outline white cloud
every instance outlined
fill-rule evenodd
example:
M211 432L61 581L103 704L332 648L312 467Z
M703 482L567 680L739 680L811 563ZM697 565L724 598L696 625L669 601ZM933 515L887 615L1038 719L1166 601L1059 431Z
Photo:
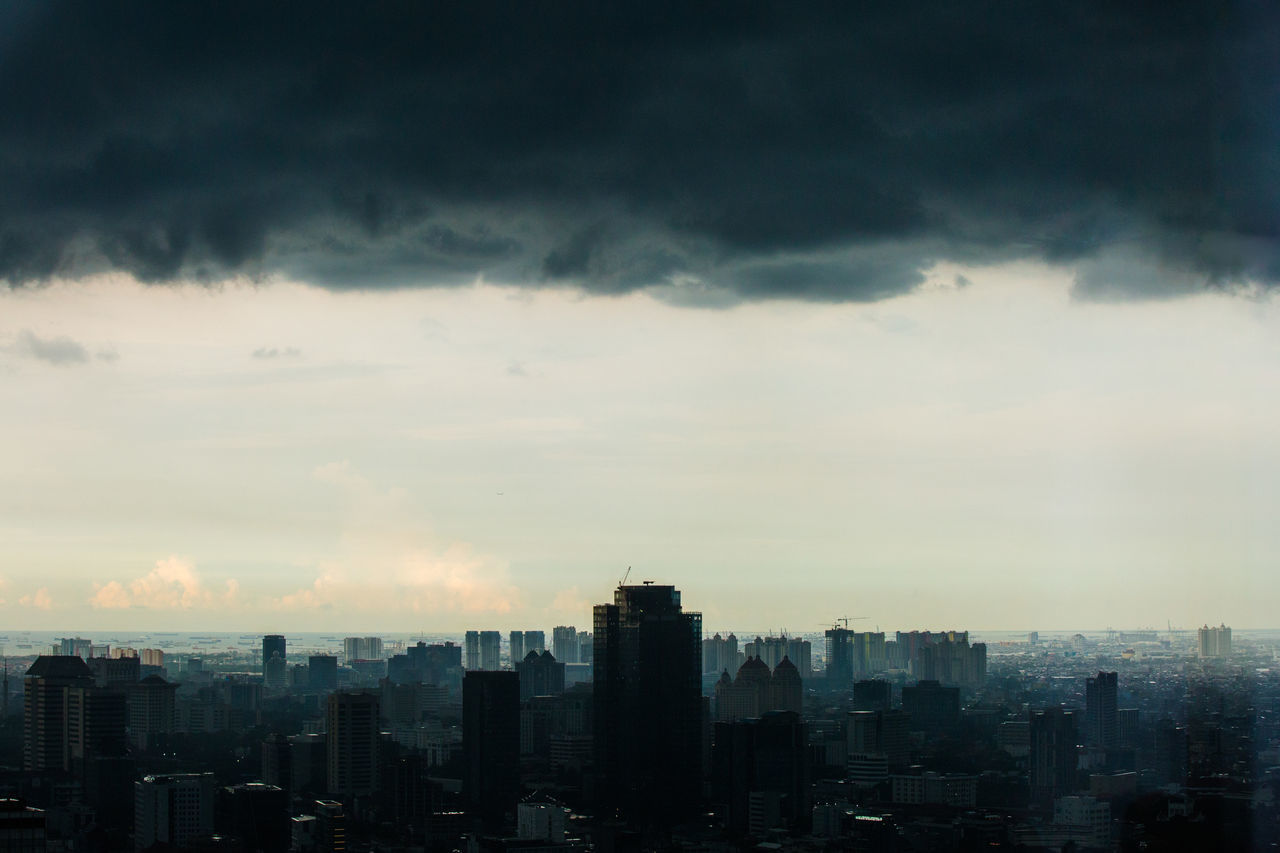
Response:
M405 490L393 488L381 491L344 461L319 466L313 473L314 479L340 487L349 505L337 558L321 562L315 582L278 598L274 605L289 611L338 608L345 612L436 614L507 614L520 604L519 590L510 582L506 560L480 553L466 542L440 542L425 529Z
M46 587L41 587L32 594L22 596L19 600L19 604L23 606L30 607L47 611L52 609L53 603L52 597Z
M95 585L95 592L89 602L93 607L101 609L119 609L136 608L167 610L185 610L235 604L239 595L239 583L234 579L228 580L224 591L220 593L206 588L192 563L176 556L157 561L151 571L130 581L127 585L114 580L102 585Z

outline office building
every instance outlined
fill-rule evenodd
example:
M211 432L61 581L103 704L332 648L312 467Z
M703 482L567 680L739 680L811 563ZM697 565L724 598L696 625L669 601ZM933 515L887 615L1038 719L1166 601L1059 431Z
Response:
M311 655L308 660L307 668L309 689L316 691L324 691L335 690L338 685L337 658L331 655Z
M853 693L853 710L862 711L888 710L891 706L892 686L890 682L882 679L855 681Z
M1119 745L1119 737L1117 713L1118 678L1116 672L1099 672L1096 677L1086 679L1085 741L1089 745L1112 749Z
M1076 713L1058 708L1032 710L1029 715L1029 777L1033 801L1046 805L1056 798L1076 791L1078 762Z
M331 794L344 797L362 796L373 793L377 785L380 704L378 693L371 691L356 692L336 692L329 695L327 704L326 725L327 790Z
M952 731L958 726L960 717L960 692L958 687L944 687L939 682L931 680L922 680L913 685L905 686L902 690L902 708L909 716L911 729L933 734Z
M908 714L899 710L852 711L846 717L846 749L849 756L870 754L883 756L889 769L897 770L906 767L909 762L909 729Z
M286 647L286 636L275 634L264 636L262 642L262 658L263 672L265 676L268 661L274 656L278 656L282 660L287 660Z
M469 671L463 677L463 742L464 766L463 793L470 809L488 826L499 826L509 813L514 813L519 790L520 754L520 681L517 673L508 671ZM530 650L526 658L538 654Z
M81 657L70 655L38 656L24 676L24 718L23 769L30 771L71 770L71 735L69 729L69 712L70 694L72 690L91 688L93 684L92 672Z
M747 833L758 836L775 829L795 831L806 828L811 815L809 751L807 727L795 712L773 711L758 718L737 722L716 724L712 761L713 798L720 807L726 829L737 836Z
M346 849L347 820L342 804L331 800L318 800L315 804L315 853L343 853Z
M289 800L287 792L278 785L250 782L226 787L218 791L219 805L215 827L220 834L239 840L243 850L261 853L288 853L291 843Z
M213 773L185 773L147 776L134 784L134 851L143 851L157 844L164 844L176 849L188 848L195 839L211 835L214 830L213 808L215 781Z
M0 798L0 849L10 853L47 853L46 815L43 810L30 807L22 799L8 798Z
M599 803L603 809L618 809L635 821L670 822L696 811L700 803L700 781L702 776L703 704L701 693L701 614L682 611L680 594L673 586L643 585L617 587L613 603L594 606L594 730Z

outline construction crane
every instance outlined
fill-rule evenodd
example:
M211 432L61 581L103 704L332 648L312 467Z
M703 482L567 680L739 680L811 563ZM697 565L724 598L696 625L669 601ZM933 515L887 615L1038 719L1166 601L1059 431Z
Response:
M623 577L619 582L619 587L623 586L628 578L631 570L631 566L629 564Z
M841 617L836 617L832 622L830 626L832 629L836 629L840 627L840 623L843 623L843 628L847 631L850 621L869 619L869 616L843 616Z

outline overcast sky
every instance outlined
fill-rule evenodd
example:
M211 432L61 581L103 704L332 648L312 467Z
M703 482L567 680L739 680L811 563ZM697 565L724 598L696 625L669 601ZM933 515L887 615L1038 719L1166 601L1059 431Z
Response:
M701 8L655 3L605 10L588 4L315 6L51 4L0 8L0 431L0 613L15 628L385 631L582 626L624 572L677 585L708 628L815 630L841 615L884 627L1079 628L1275 624L1280 392L1280 14L1269 4L923 4L866 11L849 4Z

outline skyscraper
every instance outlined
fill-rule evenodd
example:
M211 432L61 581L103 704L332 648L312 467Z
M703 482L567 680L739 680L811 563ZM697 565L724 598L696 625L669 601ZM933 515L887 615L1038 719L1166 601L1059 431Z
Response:
M372 793L376 789L379 727L379 695L371 692L336 692L329 695L327 707L327 789L332 794L346 796L358 796Z
M524 660L518 663L515 668L519 676L520 696L521 701L537 696L557 695L565 691L565 664L557 661L551 652L545 651L540 653L530 651Z
M282 635L275 634L264 636L262 642L262 653L263 673L266 674L267 666L268 663L274 655L278 655L282 660L287 660L286 649L286 638Z
M613 603L594 606L594 731L599 801L604 810L619 810L633 820L661 825L689 814L699 806L702 771L701 614L682 611L679 591L672 586L645 585L617 587Z
M24 769L30 771L69 770L71 765L71 748L68 717L71 690L93 687L92 671L80 656L39 656L27 671L24 680L25 705L24 712Z
M308 661L308 678L309 688L313 690L332 690L337 688L337 657L330 655L311 655Z
M514 813L519 790L520 754L520 686L518 673L505 671L470 671L463 677L463 708L464 794L469 805L488 826L500 824L508 812Z
M1086 680L1086 712L1085 717L1086 731L1086 743L1110 749L1118 745L1117 707L1118 677L1116 672L1099 672L1097 676Z
M1075 790L1078 762L1076 738L1076 721L1074 713L1057 708L1030 711L1030 751L1029 774L1032 798L1042 803L1050 802L1053 798L1071 793Z

